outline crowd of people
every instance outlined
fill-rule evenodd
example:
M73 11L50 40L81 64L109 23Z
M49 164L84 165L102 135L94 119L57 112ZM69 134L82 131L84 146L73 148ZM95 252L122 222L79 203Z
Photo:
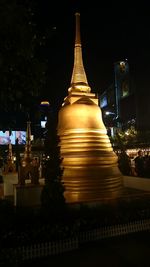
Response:
M122 150L121 153L118 154L118 164L119 168L123 175L131 176L135 176L140 177L150 178L150 155L148 151L145 155L142 150L139 150L136 157L131 157L127 154L125 150Z

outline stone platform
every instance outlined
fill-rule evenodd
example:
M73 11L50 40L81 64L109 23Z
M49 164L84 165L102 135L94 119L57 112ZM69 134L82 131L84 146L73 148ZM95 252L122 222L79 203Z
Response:
M18 185L14 185L14 206L21 207L37 207L41 205L41 194L43 187L44 186L40 184L38 185L34 185L27 183L29 184L27 184L23 186Z

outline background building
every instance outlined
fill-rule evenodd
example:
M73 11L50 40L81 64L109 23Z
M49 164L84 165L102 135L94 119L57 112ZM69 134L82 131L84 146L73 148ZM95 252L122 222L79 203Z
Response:
M130 124L136 124L136 119L137 113L136 108L135 87L133 82L130 76L129 65L127 61L127 60L123 61L119 61L114 63L114 79L112 83L103 93L100 97L100 105L102 110L104 121L106 125L108 128L113 127L117 128L124 129L128 128Z

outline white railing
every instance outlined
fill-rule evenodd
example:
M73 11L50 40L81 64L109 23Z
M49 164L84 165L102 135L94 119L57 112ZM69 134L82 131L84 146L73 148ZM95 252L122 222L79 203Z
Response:
M57 242L49 242L38 244L34 244L33 246L23 247L22 250L22 260L32 259L37 258L46 257L46 256L59 254L68 251L73 250L78 248L78 240L77 238L73 238L71 239L61 240Z
M80 234L80 242L87 242L99 240L106 238L117 236L119 236L142 231L150 230L150 219L147 219L139 221L131 222L130 222L126 224L115 225L111 226L107 226L92 230L84 232Z
M130 222L126 224L121 224L117 225L107 226L84 232L80 233L77 237L71 238L64 240L48 242L31 245L22 247L8 249L8 251L7 255L9 255L9 253L13 253L14 258L15 258L22 261L28 260L54 255L60 254L65 252L77 249L81 246L79 245L89 242L99 240L112 237L126 235L132 233L143 231L150 230L150 219L147 219L138 221L132 222Z

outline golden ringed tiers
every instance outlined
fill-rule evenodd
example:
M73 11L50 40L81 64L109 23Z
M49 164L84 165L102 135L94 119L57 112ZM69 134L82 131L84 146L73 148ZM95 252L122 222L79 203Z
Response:
M120 195L122 186L122 175L118 168L118 159L112 148L107 132L102 120L101 110L88 96L83 96L72 104L66 104L59 110L58 129L58 133L60 137L61 157L63 158L62 165L64 169L63 178L65 189L65 197L67 202L70 203L92 202L117 198Z

